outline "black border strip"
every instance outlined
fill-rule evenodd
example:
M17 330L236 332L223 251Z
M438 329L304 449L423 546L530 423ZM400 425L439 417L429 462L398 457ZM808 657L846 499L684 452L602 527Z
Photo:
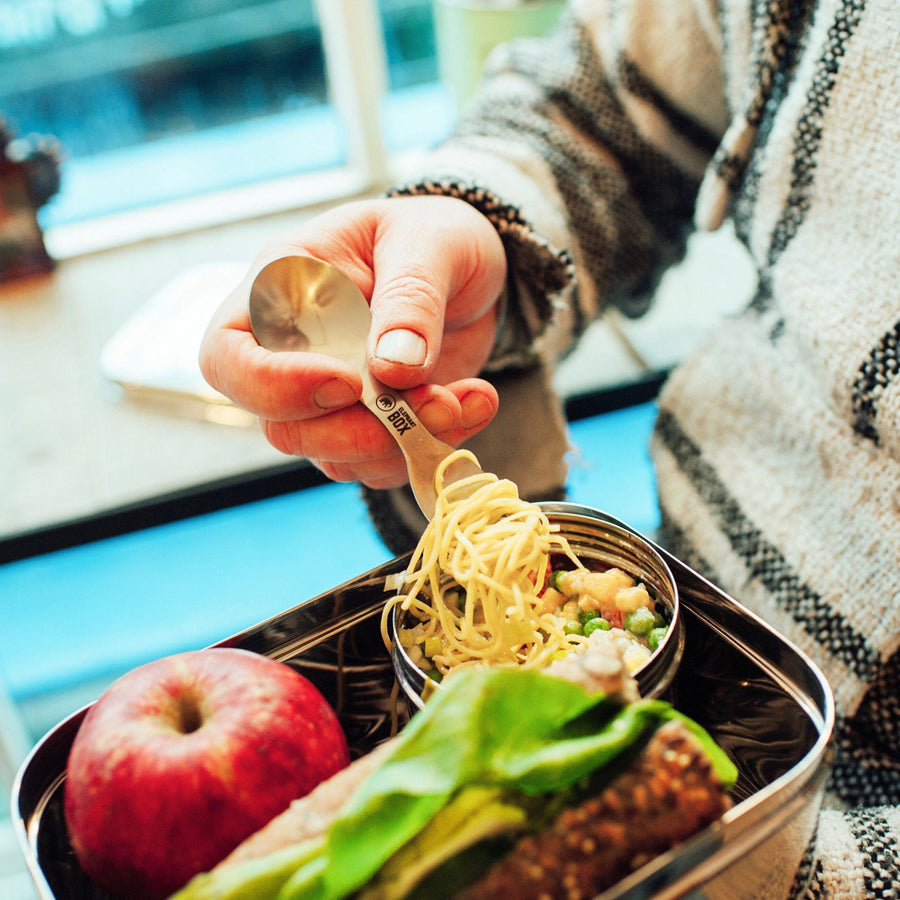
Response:
M297 460L200 484L87 516L12 535L0 540L0 565L161 525L272 497L332 483L306 460ZM573 396L566 401L566 414L571 422L653 400L669 372L660 370L637 380Z

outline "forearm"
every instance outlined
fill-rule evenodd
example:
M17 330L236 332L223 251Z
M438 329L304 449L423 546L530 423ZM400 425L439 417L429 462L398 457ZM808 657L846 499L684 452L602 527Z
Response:
M720 60L691 3L678 3L682 24L669 38L669 44L680 43L682 50L661 55L669 71L657 72L660 35L623 27L620 17L635 16L638 3L619 4L612 19L605 3L580 3L551 39L516 43L496 51L490 60L482 90L452 137L400 186L400 192L451 192L477 205L497 227L506 247L514 301L493 358L494 365L562 351L607 304L617 304L631 314L642 311L660 270L681 256L699 181L725 117L721 95ZM701 80L719 100L700 97ZM684 63L681 76L675 61L680 53ZM665 82L666 95L652 87Z

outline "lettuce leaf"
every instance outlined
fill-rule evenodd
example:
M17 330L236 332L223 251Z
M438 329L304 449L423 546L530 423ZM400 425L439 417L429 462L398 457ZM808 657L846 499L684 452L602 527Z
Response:
M475 844L487 839L523 831L527 825L527 812L523 805L504 799L503 792L496 788L467 787L460 790L446 806L441 809L423 829L389 858L376 874L357 894L357 900L401 900L428 875L447 861Z

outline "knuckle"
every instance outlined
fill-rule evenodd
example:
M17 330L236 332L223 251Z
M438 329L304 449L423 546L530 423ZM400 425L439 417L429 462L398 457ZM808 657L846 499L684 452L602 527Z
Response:
M426 272L417 270L413 267L401 273L391 276L382 286L382 296L391 296L392 302L401 304L415 309L424 311L430 315L434 316L443 314L445 302L444 298L437 286L433 284Z
M295 455L293 448L289 439L289 430L284 422L277 422L267 419L261 419L260 424L264 436L273 448L287 455Z

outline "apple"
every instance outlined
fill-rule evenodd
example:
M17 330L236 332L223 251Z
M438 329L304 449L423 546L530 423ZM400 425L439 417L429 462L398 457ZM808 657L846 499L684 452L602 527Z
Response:
M99 887L130 900L156 900L170 895L198 873L209 869L291 803L350 762L346 738L332 708L316 688L293 668L258 654L234 648L213 648L170 655L136 668L114 682L87 713L75 737L68 760L64 793L64 812L72 846L83 870Z

